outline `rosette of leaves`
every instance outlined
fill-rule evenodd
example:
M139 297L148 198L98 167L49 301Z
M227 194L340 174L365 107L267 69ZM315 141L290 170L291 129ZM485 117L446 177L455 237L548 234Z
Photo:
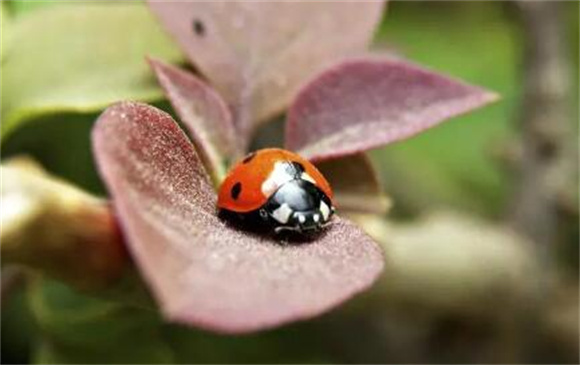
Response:
M151 8L197 70L196 74L150 57L149 64L188 134L184 133L171 116L149 105L127 101L113 105L101 115L93 129L93 153L109 194L127 246L166 319L232 334L253 331L319 315L370 286L384 268L382 250L359 228L342 217L350 212L383 214L388 204L364 152L412 136L447 119L493 101L495 94L383 54L364 54L385 6L382 2L290 3L212 2L149 3ZM274 239L232 229L215 216L215 190L230 165L247 152L258 127L286 112L285 147L313 160L328 177L336 192L339 216L328 230L312 243L282 245Z
M354 3L170 3L153 2L149 5L182 48L199 75L152 58L148 61L191 139L191 143L172 118L154 107L134 102L121 102L104 111L93 129L94 154L102 176L109 189L131 252L167 318L227 333L252 331L318 315L369 286L383 269L383 258L379 247L357 227L339 215L350 211L384 213L387 201L363 152L413 135L451 117L480 106L494 99L494 94L429 71L415 65L383 55L361 56L383 11L382 2ZM260 236L234 229L218 219L215 212L216 189L230 164L246 153L257 128L283 112L287 112L284 147L297 152L317 163L336 188L339 216L325 233L308 244L281 244L276 238Z

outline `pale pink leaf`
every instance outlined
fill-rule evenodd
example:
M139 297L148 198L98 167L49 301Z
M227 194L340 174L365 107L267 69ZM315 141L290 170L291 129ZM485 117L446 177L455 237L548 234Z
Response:
M149 5L165 27L176 39L194 65L207 77L233 108L236 122L243 136L249 136L257 123L261 122L284 110L294 96L300 84L326 65L346 56L355 54L365 50L381 17L384 2L379 0L371 1L310 2L210 1L165 2L150 0Z
M153 59L148 60L159 82L181 121L188 130L200 156L216 181L220 181L224 177L226 168L230 161L234 160L242 154L229 109L221 97L209 86L189 72Z
M400 60L385 58L354 59L338 64L319 75L302 89L290 109L286 126L286 147L297 151L308 158L318 160L340 157L375 148L410 137L453 117L482 106L496 99L497 95L483 89L433 72Z
M100 172L109 190L131 253L166 317L173 321L194 325L224 333L238 333L258 330L317 315L335 306L371 285L383 268L382 252L375 242L354 225L337 217L331 227L315 240L301 244L280 242L274 239L232 228L216 217L215 206L216 196L200 160L186 137L169 115L145 104L125 102L112 106L101 115L93 130L93 147Z

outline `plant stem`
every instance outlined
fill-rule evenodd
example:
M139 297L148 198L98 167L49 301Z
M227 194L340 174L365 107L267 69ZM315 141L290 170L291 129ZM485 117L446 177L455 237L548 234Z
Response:
M514 197L511 203L510 219L512 226L536 243L545 251L557 240L559 213L562 195L570 178L570 171L574 171L574 143L572 131L570 97L570 84L571 72L566 50L565 34L562 3L546 1L518 1L517 4L523 21L525 45L524 66L524 91L520 124L522 139L522 151Z

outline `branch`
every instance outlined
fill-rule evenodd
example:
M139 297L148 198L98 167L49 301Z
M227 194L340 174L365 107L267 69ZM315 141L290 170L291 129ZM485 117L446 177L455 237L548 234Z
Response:
M557 238L559 214L562 201L570 202L571 198L561 199L564 192L572 177L569 172L574 171L575 144L573 139L570 98L569 100L571 72L566 50L564 22L562 15L562 4L558 2L521 1L517 2L523 21L526 51L525 58L523 106L520 123L522 138L522 153L514 198L511 204L510 220L514 227L542 247L552 244Z

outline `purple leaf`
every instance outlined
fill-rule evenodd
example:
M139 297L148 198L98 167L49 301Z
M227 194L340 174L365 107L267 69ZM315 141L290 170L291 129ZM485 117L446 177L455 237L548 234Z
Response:
M447 119L469 111L495 100L496 94L429 71L403 61L381 58L347 61L324 72L303 88L290 109L286 126L286 147L297 151L308 158L318 160L333 158L348 155L378 147L410 137Z
M382 14L383 1L347 2L256 2L239 1L171 2L149 1L149 5L159 17L165 27L179 42L192 63L206 76L234 109L236 122L243 136L249 136L257 123L265 120L284 110L294 96L300 84L327 64L345 56L364 51Z
M237 139L230 112L224 101L215 91L189 72L153 59L149 59L150 64L173 107L188 130L200 156L216 182L220 181L225 175L228 161L238 158L242 154Z
M353 224L338 217L322 236L310 243L286 244L231 228L218 219L215 213L216 195L191 144L169 115L144 104L125 102L112 106L101 115L93 132L93 148L101 174L109 189L130 250L166 317L172 320L226 333L241 333L272 327L286 322L308 318L323 312L370 286L383 268L382 252L375 242Z
M384 214L390 206L390 201L385 194L380 183L370 160L364 153L359 153L348 157L318 162L316 166L328 180L333 190L338 212L345 212L370 213Z

